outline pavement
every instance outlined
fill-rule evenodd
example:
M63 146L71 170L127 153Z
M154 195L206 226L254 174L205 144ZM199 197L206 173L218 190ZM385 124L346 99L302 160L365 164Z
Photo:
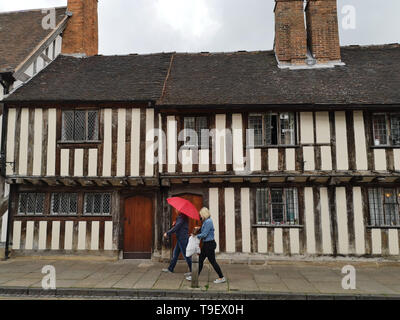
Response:
M222 284L213 284L216 274L210 265L206 264L199 278L199 289L190 288L191 283L184 278L187 267L184 262L179 262L173 274L160 272L168 264L146 260L118 260L100 261L65 259L47 259L23 257L0 262L0 296L52 296L101 297L107 298L118 297L146 298L219 299L347 299L400 299L400 261L387 262L325 261L267 261L260 264L220 264L227 281ZM47 275L42 273L42 268L48 265L54 266L56 273L56 290L42 290L42 278ZM342 279L346 276L342 272L342 268L350 264L356 269L356 289L346 290L342 288Z

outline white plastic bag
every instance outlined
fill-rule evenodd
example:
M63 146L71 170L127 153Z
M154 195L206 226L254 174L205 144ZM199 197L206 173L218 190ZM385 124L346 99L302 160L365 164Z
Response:
M186 250L186 257L190 257L195 254L195 253L200 254L200 239L197 238L197 236L190 236Z

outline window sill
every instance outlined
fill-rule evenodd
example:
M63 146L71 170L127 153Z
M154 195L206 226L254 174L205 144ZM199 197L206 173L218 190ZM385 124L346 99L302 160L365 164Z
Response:
M251 149L269 149L286 148L299 148L302 146L298 145L266 145L264 146L249 146L246 148Z
M291 225L287 224L277 225L270 225L272 224L267 225L257 224L253 224L252 227L255 228L295 228L299 229L305 227L302 225Z
M369 225L365 228L370 229L400 229L400 225L394 226L386 225L388 226L375 226Z
M97 140L93 141L57 141L57 145L61 146L63 148L68 148L91 147L97 147L103 142L100 140Z
M384 146L370 146L371 149L400 149L400 145L386 145Z

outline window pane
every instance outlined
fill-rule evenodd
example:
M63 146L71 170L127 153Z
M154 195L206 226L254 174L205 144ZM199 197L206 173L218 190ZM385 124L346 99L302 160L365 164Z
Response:
M278 116L275 114L268 113L265 118L266 142L267 145L277 145L278 143L278 131L277 133L278 127Z
M69 198L67 194L61 194L60 201L60 212L58 213L67 214L69 211Z
M94 198L93 211L94 214L101 214L102 200L102 195L100 194L94 194Z
M387 225L393 225L395 224L396 216L398 211L397 198L396 190L394 189L385 189L384 192L384 224Z
M254 135L254 143L251 142L253 141L248 141L248 144L251 146L262 146L263 144L262 124L262 118L261 114L260 116L252 115L254 116L249 116L249 129L253 129Z
M20 193L19 200L19 208L18 212L21 214L25 214L26 213L27 205L27 194L25 193L21 194Z
M373 117L374 140L374 142L375 146L382 145L387 145L387 135L386 120L386 116L383 114L375 114Z
M281 189L271 189L271 203L272 219L273 223L282 223L283 221L284 204L283 199L283 190Z
M35 213L36 195L33 193L28 193L27 196L27 214L33 214Z
M77 194L70 194L69 205L69 213L75 213L73 214L77 213Z
M44 202L45 194L43 193L40 193L36 194L36 204L35 213L38 214L43 214L44 208Z
M88 129L88 135L87 140L90 141L97 140L98 138L98 112L96 111L88 111L88 121L87 125Z
M59 194L55 193L56 194L52 194L52 210L51 210L53 214L59 212L60 203L60 199Z
M369 203L370 215L370 224L374 226L384 225L383 224L383 200L382 189L374 188L368 190Z
M400 114L392 114L390 115L391 131L391 137L392 145L400 145Z
M281 138L280 144L287 145L294 145L295 143L295 120L294 113L282 113L281 112L280 117Z
M207 121L207 117L197 117L196 120L196 130L198 137L199 141L199 145L201 148L202 149L208 149L209 145L209 135Z
M104 194L103 197L103 214L110 214L111 212L110 208L111 206L111 195L109 194Z
M256 190L256 207L257 223L260 224L269 224L270 222L268 210L268 189L262 188Z
M88 214L92 214L93 210L93 195L91 194L86 194L85 197L85 213Z
M86 139L86 112L84 111L75 111L75 125L74 140L77 141L85 141Z
M286 223L291 224L298 224L298 208L297 193L297 189L293 188L289 189L285 189L286 201Z
M195 117L184 117L184 129L185 145L190 146L197 146L198 139L195 129L196 131L196 122Z
M62 140L65 141L70 141L74 140L74 112L72 111L63 111L62 118Z

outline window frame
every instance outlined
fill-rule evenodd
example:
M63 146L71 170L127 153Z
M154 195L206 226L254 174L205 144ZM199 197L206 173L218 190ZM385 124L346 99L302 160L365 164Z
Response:
M270 112L256 112L248 114L247 129L252 129L250 125L250 121L251 117L262 117L262 144L254 144L247 142L248 145L253 148L276 147L295 147L298 142L298 119L297 112L290 111L282 112L268 111ZM293 121L294 125L293 130L293 144L282 144L282 133L281 114L292 114L294 119ZM277 116L277 126L276 130L277 140L277 144L267 143L267 135L266 120L267 116Z
M74 109L61 110L61 124L60 128L61 132L60 139L59 143L67 144L92 143L96 143L100 142L100 134L101 130L100 125L100 114L101 110L97 109L89 109L91 108L81 109L78 108ZM76 116L75 116L77 112L85 112L85 140L79 140L75 139L76 129ZM64 135L66 122L64 119L64 115L68 112L73 112L73 140L64 139ZM89 112L96 112L96 116L95 125L97 129L96 135L94 139L88 139L89 135L88 129L89 127Z
M83 192L83 201L82 216L87 217L102 216L102 217L106 216L111 216L112 212L112 193L110 192ZM92 213L88 213L86 210L86 205L87 195L97 195L101 195L101 213L94 213L94 205L92 202ZM108 214L103 212L104 202L104 195L108 195L110 199L109 200L109 210ZM92 200L95 201L95 199Z
M17 212L17 216L21 217L30 216L43 216L45 215L46 207L45 208L46 202L46 193L44 192L22 192L18 194ZM21 196L24 195L28 195L30 194L34 194L35 196L35 212L28 212L28 203L26 203L25 213L20 211L21 203ZM37 207L38 195L42 195L42 202L43 200L42 207L42 212L37 212Z
M392 116L395 115L400 116L400 112L373 112L371 116L372 138L372 146L377 148L382 147L396 147L396 148L400 147L400 143L398 144L393 144L392 121ZM385 144L376 144L376 138L375 140L376 135L375 122L375 116L382 116L382 114L385 118L386 142Z
M50 199L49 200L49 216L72 216L74 217L79 215L79 193L77 192L50 192L49 195ZM53 209L53 197L55 194L62 195L68 195L70 196L74 194L76 195L76 212L71 212L69 211L68 213L64 212L54 212ZM70 211L71 205L71 198L68 198L68 207ZM61 205L60 203L59 206Z
M393 227L400 227L400 188L390 187L372 187L367 189L368 205L368 214L369 226L378 228ZM390 223L392 223L391 216L393 214L385 212L388 205L394 205L397 210L397 219L396 217L396 211L394 217L395 222L397 220L397 224L388 224L387 221L391 219ZM386 196L389 191L393 195L394 193L395 202L391 203L385 201L388 197ZM371 200L371 194L374 197ZM381 212L376 212L377 210L381 210Z
M299 192L297 187L259 187L255 188L255 197L254 201L255 203L254 207L255 211L255 226L258 227L295 227L300 225L299 200ZM282 192L282 222L274 221L273 210L273 203L271 199L271 191L275 191L278 190ZM265 196L264 199L268 199L261 209L266 209L266 212L262 213L264 219L261 222L259 218L258 200L257 195L259 191L265 192ZM288 190L293 190L293 198L289 200L293 207L294 216L290 222L288 218L290 213L288 209Z
M201 133L202 130L210 130L210 121L208 116L204 115L183 115L182 118L182 126L184 134L184 137L183 146L190 149L193 148L198 149L205 150L210 148L209 143L210 134L208 132L208 135L204 142ZM188 118L194 118L195 122L194 123L195 128L194 131L196 131L197 137L197 143L195 144L190 144L190 140L188 141L187 142L187 138L191 136L186 134L185 121ZM198 120L201 118L205 119L206 124L206 128L204 128L200 129L200 132L197 131L198 127Z

